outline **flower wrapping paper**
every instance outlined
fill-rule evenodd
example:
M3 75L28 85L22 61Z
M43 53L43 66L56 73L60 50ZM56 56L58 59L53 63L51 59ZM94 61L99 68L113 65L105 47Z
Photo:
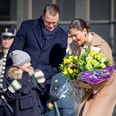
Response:
M84 71L79 74L79 79L82 81L86 82L90 84L98 84L112 77L113 73L115 69L113 66L108 66L105 68L100 70L96 70Z
M78 81L82 81L92 84L97 84L102 82L112 77L113 71L115 70L114 66L111 66L110 59L108 59L101 51L100 53L100 48L95 47L91 47L91 48L84 49L81 54L80 56L74 56L72 55L64 57L63 62L60 66L60 69L62 73L68 80L68 81L72 81L71 82L76 80L78 83Z

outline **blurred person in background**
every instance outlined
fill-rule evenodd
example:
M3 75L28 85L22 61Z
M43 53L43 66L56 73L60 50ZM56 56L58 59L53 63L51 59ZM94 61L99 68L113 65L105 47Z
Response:
M6 100L2 95L3 91L4 93L4 88L6 88L6 83L5 85L6 77L5 79L6 64L6 59L8 51L12 44L13 43L16 31L14 28L5 28L3 32L1 34L1 45L2 47L0 51L0 116L10 116L12 115L10 110L9 107L9 103L8 105L7 101L3 101Z

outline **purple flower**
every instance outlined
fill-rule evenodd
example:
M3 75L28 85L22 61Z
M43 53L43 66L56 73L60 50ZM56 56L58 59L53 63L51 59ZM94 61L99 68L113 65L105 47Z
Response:
M80 73L79 76L80 80L83 81L87 82L91 84L97 84L102 82L110 78L111 78L115 68L113 66L109 66L103 69L97 70L85 71Z

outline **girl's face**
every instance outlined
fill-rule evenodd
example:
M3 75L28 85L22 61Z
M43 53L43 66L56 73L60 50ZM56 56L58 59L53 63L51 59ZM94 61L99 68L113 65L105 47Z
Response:
M69 31L70 35L72 38L72 39L76 41L79 46L83 45L87 40L87 33L86 29L83 29L83 31L78 30L75 28L71 28Z
M19 66L20 69L26 72L29 72L30 71L31 63L29 62L27 63L26 63L23 65Z

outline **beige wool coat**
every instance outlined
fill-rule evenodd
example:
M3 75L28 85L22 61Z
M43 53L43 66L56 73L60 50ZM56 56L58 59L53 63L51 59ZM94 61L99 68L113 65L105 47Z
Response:
M113 111L116 103L116 70L113 74L112 78L111 78L108 80L96 85L90 85L82 83L78 84L82 87L87 88L89 88L93 91L91 92L86 93L81 102L78 109L78 113L77 116L80 116L79 114L81 110L83 105L85 104L84 111L83 109L83 114L82 116L112 116ZM114 65L114 63L112 55L112 51L110 47L109 46L106 41L103 40L100 36L95 33L91 33L93 36L93 38L89 46L89 47L94 46L101 48L101 52L110 59L111 63L111 65ZM79 55L81 48L78 48L77 51L77 55Z

